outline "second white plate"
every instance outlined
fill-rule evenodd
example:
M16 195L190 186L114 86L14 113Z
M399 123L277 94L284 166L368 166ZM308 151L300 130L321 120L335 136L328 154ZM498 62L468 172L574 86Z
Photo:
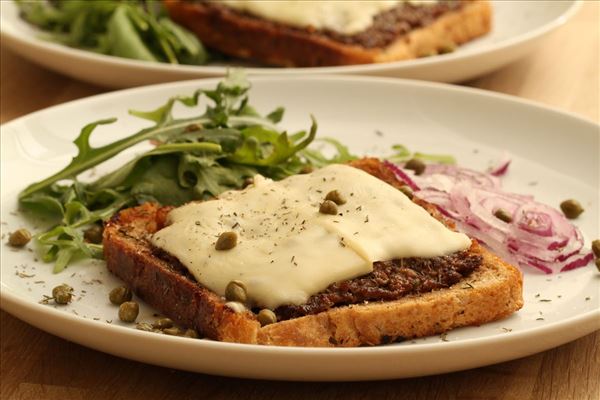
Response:
M581 0L497 0L493 2L493 31L481 38L458 48L454 53L412 60L387 63L332 67L302 68L247 68L248 73L257 75L338 74L353 74L385 76L448 82L460 82L488 73L530 53L540 40L567 21L579 8ZM201 66L172 65L161 63L139 61L97 54L63 46L39 39L39 33L19 17L17 8L12 1L0 1L0 27L3 43L25 58L66 75L102 86L122 88L162 82L196 78L223 76L228 66L205 65Z

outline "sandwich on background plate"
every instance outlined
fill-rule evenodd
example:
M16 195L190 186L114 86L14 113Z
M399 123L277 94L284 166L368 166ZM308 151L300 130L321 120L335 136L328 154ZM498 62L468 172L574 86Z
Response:
M289 1L249 0L222 0L218 1L186 0L164 0L172 19L194 32L205 45L227 55L255 61L266 65L292 67L310 67L378 63L411 59L450 52L458 46L490 32L492 11L488 0L373 0L315 1L293 0Z

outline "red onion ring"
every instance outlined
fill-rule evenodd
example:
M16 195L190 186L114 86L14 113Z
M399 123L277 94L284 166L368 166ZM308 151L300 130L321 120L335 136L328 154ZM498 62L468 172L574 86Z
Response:
M587 265L593 258L593 253L583 251L584 241L581 232L556 209L538 202L530 195L522 195L503 191L498 177L507 173L511 159L505 159L488 173L484 173L451 165L439 164L429 164L421 175L415 175L413 171L404 169L400 166L388 162L384 163L395 175L398 179L409 185L417 197L437 206L441 213L454 221L459 229L471 237L475 238L507 261L525 267L533 267L547 274L572 270ZM513 219L509 224L494 215L500 208Z

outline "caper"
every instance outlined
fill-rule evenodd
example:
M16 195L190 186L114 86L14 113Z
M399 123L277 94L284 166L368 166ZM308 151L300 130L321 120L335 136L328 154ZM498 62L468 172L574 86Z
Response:
M66 284L62 284L53 288L52 292L52 296L55 302L55 303L63 305L70 303L72 299L72 294L73 288Z
M512 222L512 217L506 210L499 208L494 212L494 216L504 222L508 223Z
M184 130L186 132L190 132L197 131L203 128L202 124L194 123L186 126Z
M170 327L162 330L165 334L174 336L178 336L182 334L181 330L177 327Z
M597 240L592 241L592 250L596 258L600 258L600 240L597 239Z
M338 212L337 204L330 200L326 200L320 205L319 212L323 214L336 215Z
M584 210L580 203L576 200L572 199L564 200L560 205L560 207L565 216L570 219L574 219L578 217Z
M101 243L103 239L103 230L102 226L95 224L89 228L84 231L84 238L87 242L97 244Z
M173 326L173 322L171 319L167 318L161 318L157 320L152 324L152 328L159 329L171 328Z
M301 174L308 174L313 172L314 171L314 167L311 165L306 165L298 172Z
M415 171L415 175L421 175L425 170L426 166L424 162L418 159L414 158L405 163L404 168L407 169Z
M344 196L337 190L332 190L326 195L325 200L329 200L332 201L337 205L342 205L346 203L346 200Z
M233 248L237 245L237 233L229 231L231 232L223 232L217 240L215 245L215 249L220 251L223 250L229 250Z
M120 305L126 302L131 301L132 297L132 293L130 289L124 286L120 286L113 289L109 294L109 298L110 302L116 305Z
M199 338L199 336L196 330L192 329L186 329L182 336L190 338Z
M246 177L243 182L242 187L244 189L253 184L254 183L254 179L250 177Z
M599 272L600 272L600 258L596 258L598 259L595 259L595 264Z
M439 48L439 54L445 54L450 53L456 50L456 44L452 42L448 42Z
M120 320L124 322L134 322L139 314L139 304L133 301L128 301L120 304L118 315Z
M265 326L277 322L277 318L275 314L272 310L268 309L264 309L260 310L257 316L259 322L260 322L261 326Z
M31 233L27 229L21 228L11 233L9 236L8 245L15 247L22 247L26 245L32 238Z
M414 194L413 193L412 189L408 186L406 185L403 185L398 189L410 199L412 199Z
M227 301L233 301L243 303L245 303L247 299L247 291L246 287L243 282L237 280L230 281L226 287L225 296Z

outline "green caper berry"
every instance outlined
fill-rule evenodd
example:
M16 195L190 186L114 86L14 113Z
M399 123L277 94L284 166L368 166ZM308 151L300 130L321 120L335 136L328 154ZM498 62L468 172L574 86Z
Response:
M132 293L130 289L124 286L119 287L115 288L109 293L109 299L112 304L119 305L123 304L125 302L131 301L132 297Z
M576 200L572 199L564 200L560 205L560 207L565 216L570 219L574 219L578 217L584 210L580 203Z
M130 323L135 321L139 313L139 306L137 302L132 301L128 301L121 304L119 308L118 316L121 321Z
M233 301L243 303L245 303L247 299L247 291L246 287L244 283L238 280L235 280L228 283L226 287L225 293L225 297L227 301Z
M192 329L186 329L182 336L190 338L199 338L199 336L196 330Z
M165 334L174 336L178 336L182 334L181 330L177 327L170 327L162 330Z
M323 214L336 215L338 212L337 204L330 200L326 200L320 205L319 212Z
M197 131L203 128L202 124L194 123L186 126L184 131L186 132L190 132Z
M275 314L272 310L268 309L264 309L260 310L257 316L258 321L260 322L261 326L265 326L277 322L277 318Z
M415 175L420 175L424 172L426 168L426 164L422 161L418 159L414 158L410 160L404 165L405 170L406 169L413 170L415 173Z
M410 199L412 199L414 194L412 190L406 185L402 185L404 186L400 186L399 190L404 194Z
M346 203L346 200L344 196L337 190L332 190L326 195L325 200L329 200L332 201L337 205L342 205Z
M55 302L55 303L63 305L70 303L72 299L72 293L73 289L69 285L63 284L53 288L52 292L52 296Z
M298 172L301 174L308 174L313 172L314 171L314 167L311 165L306 165Z
M592 250L596 258L600 258L600 240L597 239L597 240L592 241Z
M11 233L9 236L8 244L13 247L22 247L26 245L32 238L31 233L27 229L21 228Z
M596 258L598 259L595 259L595 264L599 272L600 272L600 258Z
M512 217L506 210L502 209L498 209L494 212L494 216L502 221L506 223L508 223L512 222Z
M97 244L101 243L103 239L103 228L99 225L92 225L92 226L84 231L84 238L87 242Z
M439 54L445 54L450 53L456 50L456 44L452 42L448 42L439 48Z
M152 324L152 328L159 329L164 329L173 327L173 322L171 319L167 318L161 318L157 320Z
M215 245L215 249L220 251L225 250L229 250L233 248L237 245L237 232L223 232L219 237Z
M249 186L254 184L254 179L250 177L244 179L242 186L243 189L247 188Z

